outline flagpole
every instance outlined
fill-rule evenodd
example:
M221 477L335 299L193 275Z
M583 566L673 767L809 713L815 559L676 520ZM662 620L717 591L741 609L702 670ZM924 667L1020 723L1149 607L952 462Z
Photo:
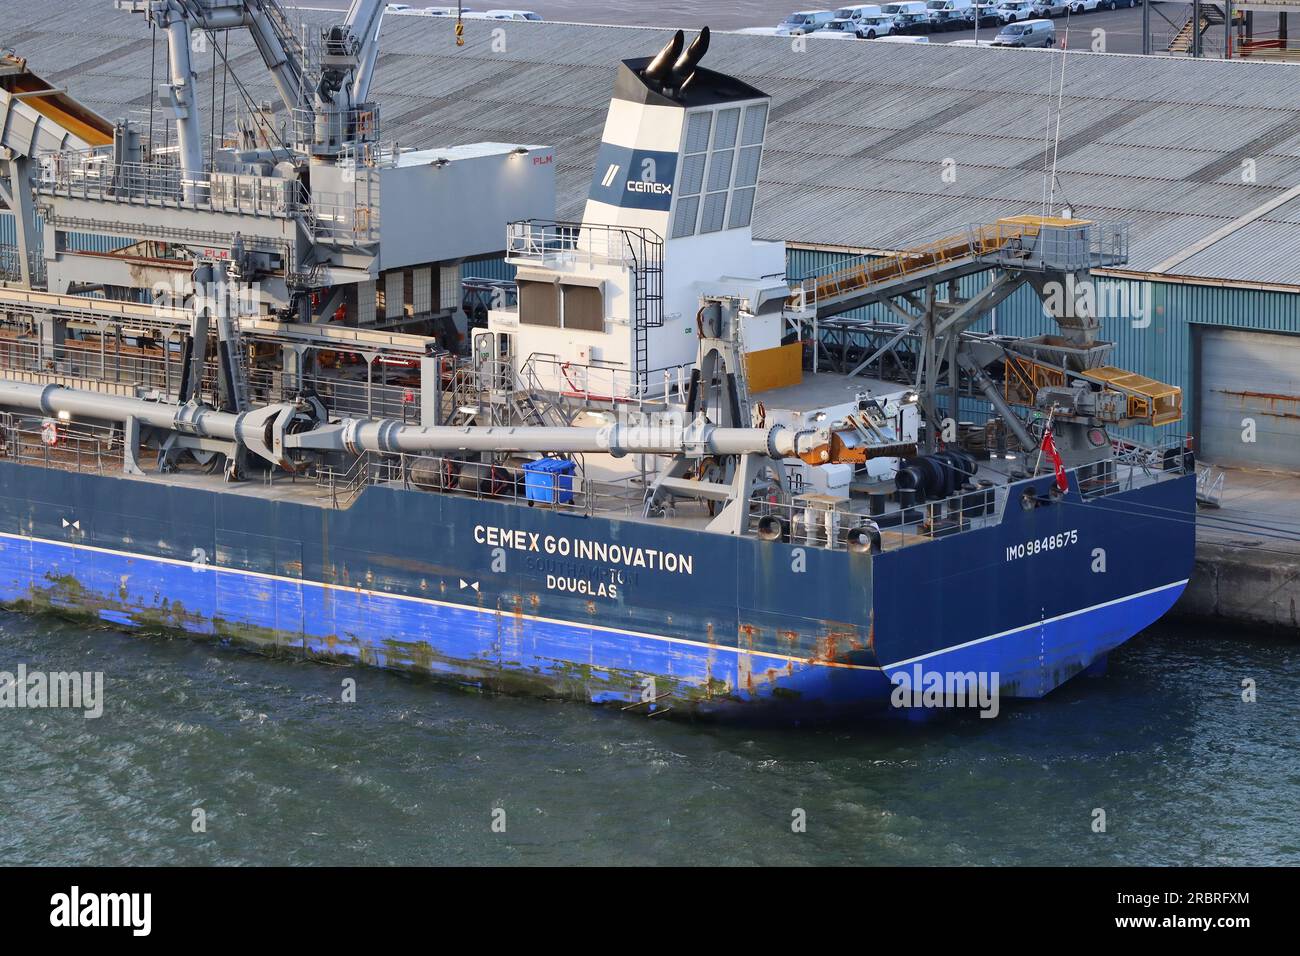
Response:
M1037 477L1043 454L1043 439L1040 438L1038 449L1038 454L1032 476ZM1049 434L1055 409L1055 403L1049 409L1049 415L1044 434Z

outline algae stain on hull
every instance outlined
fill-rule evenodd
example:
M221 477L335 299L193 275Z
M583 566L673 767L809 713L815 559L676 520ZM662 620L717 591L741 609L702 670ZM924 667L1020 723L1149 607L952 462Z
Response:
M465 659L440 653L427 643L406 641L390 637L367 642L352 634L317 637L214 616L209 618L186 608L181 601L160 598L152 605L130 604L127 581L120 581L116 597L101 596L71 574L45 574L45 587L33 583L23 598L0 602L1 607L31 615L49 615L80 623L107 624L134 632L204 641L273 658L310 660L325 663L360 664L426 678L443 684L495 694L594 703L636 710L648 677L652 678L660 708L665 712L691 716L699 706L738 700L725 680L711 675L703 685L681 678L556 659L545 669L509 661Z

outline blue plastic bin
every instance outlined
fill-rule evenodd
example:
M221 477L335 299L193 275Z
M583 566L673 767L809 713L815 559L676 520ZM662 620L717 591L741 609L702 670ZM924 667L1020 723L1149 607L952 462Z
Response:
M575 471L574 461L556 458L545 458L524 464L526 497L530 501L565 504L571 503L573 499L573 479Z

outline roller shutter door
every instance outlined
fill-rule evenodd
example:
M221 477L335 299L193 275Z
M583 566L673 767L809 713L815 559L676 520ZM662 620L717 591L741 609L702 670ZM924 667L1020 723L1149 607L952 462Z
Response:
M1199 333L1198 366L1198 409L1199 449L1201 458L1219 464L1300 471L1300 336L1231 329L1207 328ZM1247 441L1252 421L1254 441Z

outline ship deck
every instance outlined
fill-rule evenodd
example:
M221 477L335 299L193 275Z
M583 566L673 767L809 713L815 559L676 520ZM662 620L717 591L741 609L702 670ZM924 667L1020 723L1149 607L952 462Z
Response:
M120 479L298 504L324 509L348 509L370 486L383 486L417 494L446 494L671 527L727 534L734 525L713 524L721 504L681 496L652 517L644 514L646 495L660 462L633 454L619 459L606 455L578 456L570 494L564 502L530 501L523 473L515 468L497 472L487 483L472 464L447 458L457 477L449 484L442 484L444 462L430 456L369 454L338 470L323 465L310 474L274 474L259 470L236 482L191 461L166 473L159 470L155 451L142 447L137 461L145 474L125 474L120 436L96 426L74 426L56 448L42 442L39 418L12 423L6 430L0 456L24 464L97 474ZM921 503L901 511L892 480L873 480L864 476L853 482L848 498L796 493L789 498L764 492L750 497L748 533L755 533L756 519L768 515L779 517L790 539L821 547L844 547L848 530L877 524L885 550L908 547L1000 521L1010 496L1007 486L1025 477L1019 459L977 461L978 471L970 480L977 490L960 491L945 500ZM766 393L782 403L768 408L823 407L861 397L873 382L824 373L795 386ZM1108 485L1111 490L1144 484L1162 477L1150 462L1117 463Z
M770 409L782 409L802 413L837 407L865 398L907 391L909 386L865 376L852 376L840 373L823 371L815 373L806 373L800 383L766 390L752 394L751 398Z

